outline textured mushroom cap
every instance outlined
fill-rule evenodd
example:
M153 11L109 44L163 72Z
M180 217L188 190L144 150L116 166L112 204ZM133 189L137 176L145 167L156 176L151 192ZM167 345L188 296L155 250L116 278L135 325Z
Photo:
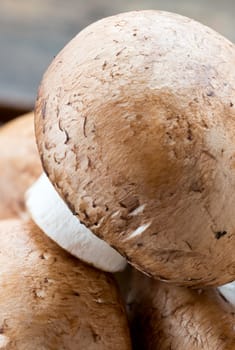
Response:
M143 11L126 13L104 19L91 25L76 36L54 60L45 74L40 87L36 107L36 136L43 165L55 187L71 209L87 227L117 249L137 268L154 277L182 284L207 285L223 284L234 279L235 273L235 217L234 213L235 199L232 192L235 187L235 142L234 138L235 96L235 49L233 44L209 28L182 16L158 11Z
M131 326L133 334L134 348L141 350L183 350L181 349L197 350L201 349L208 350L231 350L235 349L235 318L234 307L223 299L217 290L213 289L201 290L194 290L184 287L178 287L155 281L137 273L133 278L131 292L128 298L131 312Z
M29 350L36 349L55 350L72 350L83 349L90 350L131 349L126 316L116 286L111 276L88 266L68 254L48 238L32 223L23 223L17 220L7 220L0 223L1 250L0 255L0 330L0 348L7 350Z
M27 189L36 179L41 174L42 170L35 140L34 129L34 118L33 113L29 113L14 120L6 124L0 128L0 219L11 218L19 216L26 210L23 199L24 199L24 194Z

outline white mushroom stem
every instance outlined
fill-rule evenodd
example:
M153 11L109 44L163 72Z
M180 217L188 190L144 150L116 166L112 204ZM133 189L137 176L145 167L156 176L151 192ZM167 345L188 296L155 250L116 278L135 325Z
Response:
M223 285L219 287L218 288L220 292L226 299L229 302L233 305L235 306L235 281L232 282L224 285Z
M126 260L117 251L112 248L104 241L95 236L85 225L81 224L78 218L74 216L65 203L56 191L51 183L44 173L40 177L26 193L26 206L33 220L48 236L62 247L73 255L86 262L102 270L110 272L115 272L123 270L126 265Z

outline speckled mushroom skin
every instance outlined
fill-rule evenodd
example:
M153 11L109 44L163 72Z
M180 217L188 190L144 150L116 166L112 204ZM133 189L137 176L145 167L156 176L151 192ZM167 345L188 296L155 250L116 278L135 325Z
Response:
M36 145L34 131L34 117L33 113L30 113L13 120L0 128L0 219L13 218L21 215L26 211L24 203L24 192L28 189L41 173L42 171L40 159Z
M235 106L235 48L231 42L207 27L183 16L157 11L143 11L122 14L104 19L89 26L76 36L54 60L44 76L38 94L36 106L36 132L38 145L44 168L57 190L80 220L96 234L118 250L137 268L156 278L184 285L218 285L233 280L235 276L235 217L234 213L235 199L233 192L235 185Z
M129 306L131 313L131 326L132 330L133 346L135 350L235 350L235 310L215 289L201 290L194 290L184 287L177 287L162 282L158 282L139 274L135 274L131 283L132 289L129 297Z
M68 254L48 238L32 223L23 223L17 220L8 220L0 222L0 235L1 239L0 262L0 349L9 350L111 350L131 350L128 327L125 312L116 287L111 275L97 270L74 258Z

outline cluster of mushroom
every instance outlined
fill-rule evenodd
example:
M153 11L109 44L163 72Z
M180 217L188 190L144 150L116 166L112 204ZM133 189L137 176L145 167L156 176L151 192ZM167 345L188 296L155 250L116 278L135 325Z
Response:
M57 350L69 350L86 349L90 350L131 349L130 337L125 309L115 281L111 275L89 266L66 252L44 234L28 216L24 203L24 193L42 172L40 161L36 148L34 137L33 113L29 113L7 124L0 129L0 167L1 171L0 184L0 235L1 239L0 260L0 349L13 350L30 350L34 349Z
M39 349L130 349L129 331L123 307L113 280L106 272L123 271L127 262L143 273L131 272L131 279L122 279L123 286L133 337L136 348L151 350L203 349L216 350L235 348L233 296L233 285L218 287L235 280L235 261L233 257L235 217L233 211L235 199L231 192L235 186L235 144L233 126L235 114L235 67L235 46L219 34L197 22L181 16L159 11L135 11L103 19L85 28L57 55L42 79L35 108L35 131L37 144L44 172L26 192L27 215L22 194L42 171L33 145L28 150L34 160L27 156L26 163L19 171L18 165L25 153L19 154L17 159L9 157L16 171L12 177L7 175L0 189L4 193L0 216L4 220L4 206L8 216L11 211L22 219L3 221L0 225L4 243L0 255L4 269L1 279L8 292L3 297L1 338L4 349L32 349L32 341ZM21 173L27 173L27 181L18 186L19 199L8 196ZM20 128L3 127L0 137L7 131L20 136ZM10 314L11 302L18 305L16 314ZM28 120L32 140L32 115Z

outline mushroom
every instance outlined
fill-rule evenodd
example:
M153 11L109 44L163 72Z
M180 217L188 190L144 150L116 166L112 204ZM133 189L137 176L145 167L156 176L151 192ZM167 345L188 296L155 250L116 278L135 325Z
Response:
M156 350L180 350L185 349L196 350L200 349L211 350L231 350L235 348L235 316L234 307L225 299L220 295L218 290L211 288L203 290L195 290L184 287L178 287L154 280L142 275L135 273L131 285L132 289L128 296L128 300L131 316L131 323L133 346L135 349Z
M111 275L95 269L76 259L63 250L39 230L34 223L11 219L0 222L0 236L1 240L0 261L0 349L10 350L55 349L75 350L80 349L92 350L131 349L128 327L124 309L114 282Z
M27 188L33 184L42 171L40 160L35 142L34 129L34 118L33 113L29 113L13 120L0 128L0 219L11 218L19 216L24 216L26 210L24 202L24 194Z
M42 173L42 169L35 141L34 128L34 116L32 112L19 117L0 128L0 169L1 173L0 180L0 219L13 218L20 216L23 218L27 217L25 210L24 194L27 188L33 184L37 178ZM58 201L58 205L54 208L54 214L55 218L53 220L53 211L49 210L46 214L50 222L63 241L60 245L72 252L75 250L75 256L84 258L83 260L93 263L93 254L92 250L93 244L89 245L89 232L83 225L77 224L77 221L62 200ZM94 266L100 267L99 261L104 259L103 255L108 254L105 264L109 267L103 270L111 271L122 270L126 264L125 259L101 240L94 236L94 243L97 251ZM45 197L49 207L54 198L54 196L59 197L55 192L51 199L50 192L51 185L49 184L48 188L42 193L41 202L38 197L37 205L39 210L43 210ZM67 222L59 219L60 215L60 211L68 213L70 231L71 240L67 240L64 232L68 230ZM83 238L87 231L88 237ZM77 249L81 254L76 254ZM101 268L104 266L102 262Z
M158 11L137 11L106 18L86 27L58 54L44 75L39 89L35 115L36 134L39 151L46 175L28 192L27 205L32 217L45 233L75 255L80 256L76 246L77 232L69 227L72 220L77 228L82 223L86 234L95 234L117 250L134 266L149 276L174 283L199 286L224 284L234 279L235 273L234 196L231 189L235 188L235 138L234 134L235 102L235 48L233 44L211 29L191 19L175 14ZM57 232L55 224L59 220L66 223L67 231ZM56 208L65 201L70 210L66 207L52 214L52 207ZM103 263L98 264L100 268L107 268L107 255L102 253ZM95 243L89 254L96 258L97 252Z

